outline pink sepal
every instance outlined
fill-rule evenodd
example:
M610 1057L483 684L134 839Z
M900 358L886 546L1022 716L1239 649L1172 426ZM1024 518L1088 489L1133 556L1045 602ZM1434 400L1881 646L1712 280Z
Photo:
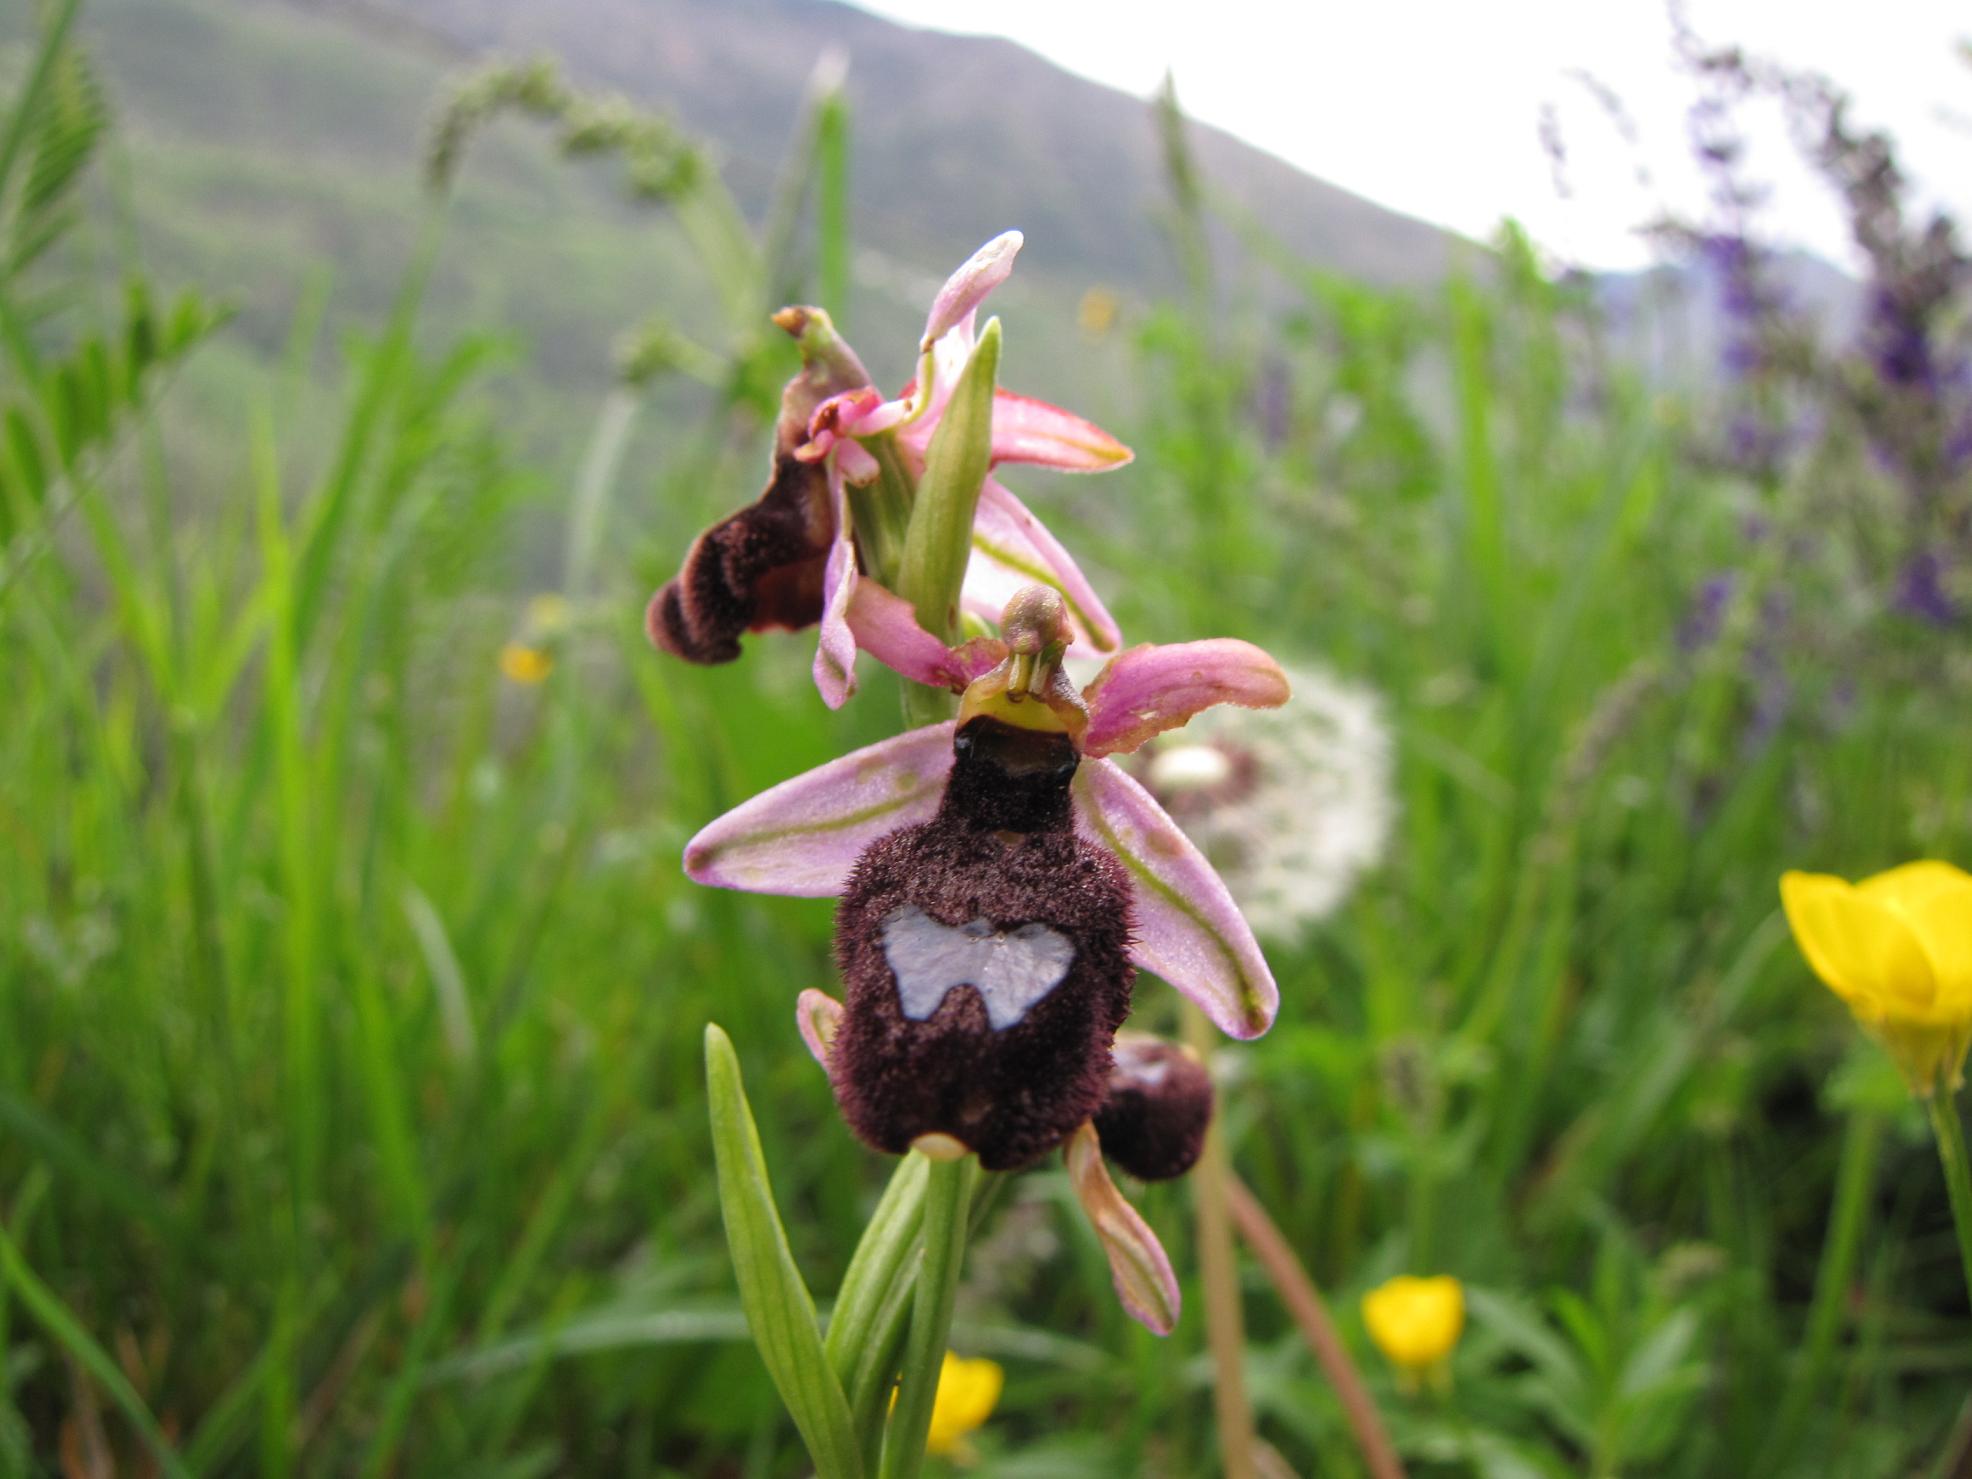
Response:
M1008 600L1022 587L1038 582L1053 586L1062 596L1067 607L1073 641L1100 652L1114 652L1121 640L1116 622L1070 554L1045 527L1004 485L990 475L983 485L973 525L973 556L968 566L962 598L965 608L995 621Z
M952 723L918 728L845 755L758 794L709 824L685 847L685 874L701 884L771 894L824 897L840 894L860 854L874 841L900 828L928 820L937 810L952 763Z
M913 607L874 580L860 579L847 612L848 625L858 648L910 680L931 687L962 691L972 680L996 666L1008 654L1005 643L995 638L978 637L957 648L948 648L918 624Z
M1278 1011L1278 988L1255 937L1216 870L1149 793L1110 760L1085 758L1074 781L1077 822L1087 836L1119 857L1131 878L1135 919L1131 958L1139 968L1157 975L1198 1005L1221 1030L1236 1038L1255 1038L1269 1029Z
M844 1009L839 1001L819 989L803 989L797 1000L796 1017L798 1030L805 1045L819 1066L826 1072L830 1069L830 1052L841 1022Z

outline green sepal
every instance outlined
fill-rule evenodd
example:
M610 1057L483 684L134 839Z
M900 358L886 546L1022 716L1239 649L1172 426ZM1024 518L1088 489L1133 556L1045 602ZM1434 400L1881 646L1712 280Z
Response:
M705 1029L706 1074L719 1192L730 1254L750 1332L782 1399L800 1431L820 1479L860 1479L865 1471L847 1400L825 1354L814 1303L794 1261L776 1207L755 1123L746 1099L738 1061L729 1038L715 1023Z
M920 626L950 645L958 638L960 592L972 548L972 532L978 499L991 464L992 426L1001 335L997 318L985 325L932 435L912 510L896 592L913 606Z

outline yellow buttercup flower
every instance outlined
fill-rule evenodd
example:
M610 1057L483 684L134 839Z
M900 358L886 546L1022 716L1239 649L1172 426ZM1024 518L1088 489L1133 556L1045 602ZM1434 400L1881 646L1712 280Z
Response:
M1946 862L1927 860L1904 865L1853 884L1834 876L1789 871L1779 884L1785 912L1797 942L1817 976L1847 1004L1859 1024L1886 1047L1915 1095L1958 1089L1972 1036L1972 875Z
M968 1435L983 1425L990 1416L1002 1392L1004 1371L995 1361L983 1358L964 1359L948 1351L944 1358L930 1422L926 1450L931 1455L965 1457L969 1452Z
M1452 1276L1421 1277L1399 1276L1366 1293L1362 1302L1363 1319L1373 1341L1395 1368L1406 1390L1414 1390L1422 1378L1441 1388L1448 1381L1447 1361L1462 1332L1465 1318L1465 1301L1461 1282Z
M499 655L500 671L509 681L524 685L535 685L545 681L555 665L555 645L571 624L572 610L568 601L556 593L536 595L528 602L521 634L503 646Z
M534 685L544 681L553 668L553 655L545 649L518 641L510 641L503 646L499 655L500 671L510 681L525 685Z

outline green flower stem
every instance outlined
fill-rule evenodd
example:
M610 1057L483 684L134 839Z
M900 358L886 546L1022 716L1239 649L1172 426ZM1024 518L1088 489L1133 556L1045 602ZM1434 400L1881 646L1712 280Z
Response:
M898 587L917 487L901 457L893 436L885 433L860 443L878 463L879 475L872 484L846 486L854 530L869 575L894 592Z
M1945 1092L1934 1092L1926 1097L1926 1104L1937 1141L1956 1229L1969 1299L1972 1299L1972 1171L1968 1167L1965 1139L1955 1096Z
M871 1340L855 1355L854 1371L846 1380L853 1422L868 1472L874 1473L878 1469L885 1426L895 1391L916 1286L917 1260L921 1258L921 1244L912 1245L913 1265L899 1272L879 1306Z
M929 1162L915 1151L902 1159L864 1232L841 1284L825 1341L826 1354L838 1377L847 1382L863 1348L869 1343L884 1296L915 1247L922 1225Z
M853 1424L868 1466L874 1470L889 1391L908 1310L922 1230L929 1161L913 1152L902 1159L864 1232L843 1279L825 1337L825 1354L849 1400Z
M1213 1391L1222 1473L1229 1479L1253 1479L1257 1473L1255 1420L1243 1378L1244 1332L1228 1185L1231 1173L1220 1120L1215 1118L1207 1133L1203 1151L1189 1178L1192 1186L1208 1342L1214 1367ZM1198 1008L1187 1004L1184 1011L1185 1041L1204 1058L1213 1045L1213 1028Z
M1773 1422L1758 1473L1784 1472L1803 1427L1802 1421L1826 1377L1842 1322L1866 1219L1883 1131L1883 1116L1871 1110L1860 1110L1851 1115L1846 1130L1826 1239L1817 1273L1814 1297L1805 1329L1805 1352Z
M969 1154L954 1160L931 1163L927 1186L924 1216L924 1257L918 1278L897 1403L890 1421L879 1472L881 1479L914 1479L921 1467L935 1398L948 1341L957 1283L963 1259L976 1160Z

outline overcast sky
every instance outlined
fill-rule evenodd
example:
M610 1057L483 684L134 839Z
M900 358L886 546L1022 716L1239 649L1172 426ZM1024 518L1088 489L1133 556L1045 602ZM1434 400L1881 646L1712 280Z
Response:
M914 25L1009 37L1070 70L1143 96L1170 70L1187 111L1332 182L1409 213L1482 237L1507 213L1518 217L1544 246L1574 264L1615 268L1649 260L1634 226L1670 206L1690 209L1703 195L1688 155L1685 119L1693 86L1674 69L1668 13L1657 0L1434 0L1433 4L1311 0L995 0L989 7L936 0L854 0L864 8ZM1956 49L1972 32L1972 5L1917 0L1689 0L1685 11L1700 36L1831 73L1855 95L1858 118L1897 133L1912 173L1928 193L1972 217L1972 71ZM1830 198L1793 158L1778 118L1753 116L1756 165L1776 185L1763 222L1773 236L1849 262L1846 238ZM1568 155L1569 197L1560 196L1538 132L1544 104L1555 111ZM1638 140L1627 143L1576 73L1587 73L1622 98Z

